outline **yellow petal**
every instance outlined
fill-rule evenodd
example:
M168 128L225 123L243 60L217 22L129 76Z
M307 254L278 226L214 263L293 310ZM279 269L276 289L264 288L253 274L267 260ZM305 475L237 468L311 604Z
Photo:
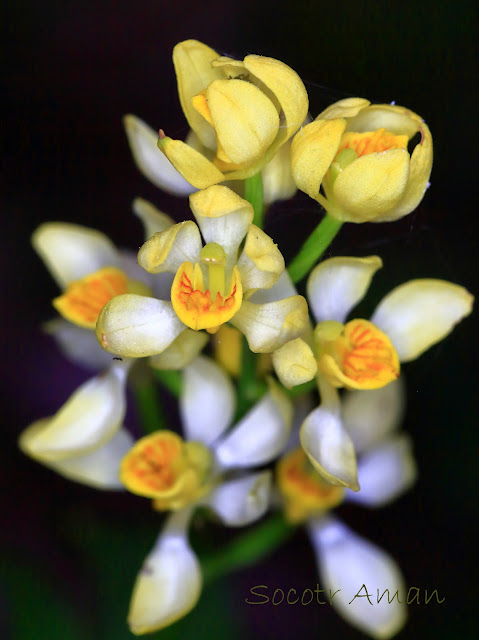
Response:
M300 337L287 343L273 353L273 365L280 381L285 387L290 388L309 381L313 379L317 372L317 365L316 360L311 349Z
M362 98L345 98L331 105L318 115L315 120L331 120L341 118L351 118L355 116L371 103L370 101Z
M279 119L275 106L263 92L251 83L241 80L216 80L210 84L206 92L208 105L218 138L219 143L230 161L239 165L248 164L261 158L272 143L278 133Z
M396 206L404 195L407 183L409 171L409 155L406 150L401 148L382 152L369 154L355 160L339 173L333 185L334 199L339 211L335 208L331 211L332 215L344 221L355 222L367 222L385 214Z
M198 189L204 189L212 185L224 181L224 175L217 167L198 151L179 140L174 140L166 136L160 138L158 142L158 146L172 164L191 185Z
M413 137L418 130L422 120L419 116L406 108L398 105L380 104L375 105L370 105L359 112L348 120L347 130L357 132L374 131L383 128L396 135L407 135L409 139Z
M202 245L199 229L193 221L186 221L177 224L160 233L155 233L140 249L138 255L138 264L150 273L158 273L167 272L176 273L179 267L185 260L195 263L198 258Z
M205 89L214 80L223 77L222 71L212 67L211 62L219 56L215 51L206 45L196 40L189 40L178 43L173 50L173 61L177 78L178 90L181 106L190 126L195 132L203 144L210 149L214 149L216 145L214 128L195 110L191 99Z
M247 55L244 60L245 67L249 71L275 95L281 108L281 127L271 150L271 155L301 127L308 113L308 98L306 90L302 81L296 72L287 65L280 61L272 58L255 55Z
M290 199L295 195L297 188L292 175L291 162L291 138L287 143L282 145L272 159L262 170L263 195L265 206L269 205L276 201Z
M336 154L347 122L341 118L332 120L317 120L305 126L293 139L291 149L291 165L293 177L297 187L314 199L318 195L321 183L328 169Z

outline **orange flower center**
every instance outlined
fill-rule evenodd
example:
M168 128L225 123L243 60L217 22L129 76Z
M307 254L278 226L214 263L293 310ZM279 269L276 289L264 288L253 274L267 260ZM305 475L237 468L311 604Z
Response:
M392 149L401 148L407 149L408 139L408 135L396 135L387 131L384 127L377 130L363 133L349 132L344 133L342 137L338 153L345 149L353 149L359 157L376 152L380 152Z
M53 305L64 318L75 324L88 329L94 329L100 312L107 302L115 296L128 292L128 278L122 271L114 267L105 267L69 284L63 295L53 300Z
M336 506L343 500L344 488L330 485L322 479L312 466L302 448L297 448L286 455L278 462L277 469L278 486L284 498L287 519L292 522L299 522Z

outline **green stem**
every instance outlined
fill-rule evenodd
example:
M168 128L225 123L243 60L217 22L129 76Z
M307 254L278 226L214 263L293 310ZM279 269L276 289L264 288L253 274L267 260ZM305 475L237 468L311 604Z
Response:
M266 384L259 380L257 376L257 356L250 349L246 338L242 335L241 369L238 381L237 394L237 409L235 418L235 422L241 419L259 398L263 395L266 390Z
M155 369L154 372L156 378L171 394L177 398L180 396L182 387L182 377L180 372L175 370L165 370Z
M294 283L299 282L308 273L331 243L343 224L342 222L326 214L323 219L304 243L299 252L288 267L288 271Z
M234 571L252 566L267 557L289 537L293 534L296 528L285 521L283 516L281 512L270 516L252 530L245 533L227 546L201 558L202 571L205 584Z
M253 223L260 228L263 228L264 218L263 185L261 172L260 172L249 178L245 179L244 196L245 199L252 204L254 211Z
M317 382L315 377L310 381L297 386L290 389L284 389L289 396L294 398L299 396L304 395L317 389Z
M138 376L132 378L132 387L136 405L142 428L145 434L148 434L158 430L167 428L167 421L160 401L158 388L150 372L141 371Z

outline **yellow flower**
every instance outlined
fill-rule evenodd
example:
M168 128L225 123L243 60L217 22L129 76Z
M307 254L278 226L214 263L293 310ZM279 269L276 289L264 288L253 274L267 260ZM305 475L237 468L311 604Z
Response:
M196 188L203 189L226 180L244 179L258 173L275 155L280 148L299 128L307 115L308 101L306 90L300 78L290 67L275 59L256 55L249 55L242 61L220 56L206 45L194 40L187 40L176 45L173 52L173 60L177 77L179 95L182 108L196 139L193 145L169 138L161 130L158 146L174 166L188 182Z
M291 157L293 177L298 187L325 207L329 215L344 222L381 222L392 221L407 215L418 206L427 188L432 166L433 154L432 136L425 122L416 114L404 107L384 104L371 105L368 100L360 98L349 98L335 103L322 112L314 121L303 128L293 139ZM417 133L421 136L411 155L408 151L408 144ZM325 195L319 193L321 185Z

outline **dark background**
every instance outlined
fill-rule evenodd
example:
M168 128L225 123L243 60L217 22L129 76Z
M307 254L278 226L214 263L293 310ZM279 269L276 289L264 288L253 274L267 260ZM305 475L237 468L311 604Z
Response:
M170 51L177 41L194 37L238 59L251 52L279 58L293 67L306 83L313 117L330 102L351 95L408 106L426 119L434 135L435 157L431 188L416 212L395 224L346 226L332 246L333 255L380 253L385 265L362 309L368 314L383 294L401 282L414 277L438 277L457 282L476 292L478 242L476 234L477 198L477 10L474 2L275 2L111 2L33 2L8 2L2 25L4 46L1 209L2 378L4 428L0 457L2 507L0 609L3 637L64 639L131 638L124 623L132 582L159 529L160 520L135 496L102 494L67 482L16 452L16 439L23 428L37 418L52 414L90 373L67 362L40 331L39 324L52 316L51 301L58 291L31 247L29 237L37 225L48 220L71 221L103 230L120 246L139 247L142 233L129 208L136 194L148 198L179 221L189 215L187 201L165 195L146 181L134 167L121 125L121 116L132 111L155 128L164 127L173 138L187 133L177 96ZM360 533L387 550L398 560L409 586L438 590L445 603L410 606L410 622L398 638L472 638L477 592L473 524L477 517L477 394L475 320L474 315L463 322L448 339L405 368L408 385L408 411L404 427L414 438L420 476L416 488L391 506L372 512L344 506L339 514ZM344 639L364 637L345 624L329 607L249 607L244 602L252 585L263 584L284 589L314 587L318 577L305 533L301 532L264 564L219 582L205 592L195 612L160 637L313 638L331 633ZM302 194L293 202L279 203L270 210L266 228L289 258L318 221L319 207ZM204 535L223 542L230 534L201 521Z

